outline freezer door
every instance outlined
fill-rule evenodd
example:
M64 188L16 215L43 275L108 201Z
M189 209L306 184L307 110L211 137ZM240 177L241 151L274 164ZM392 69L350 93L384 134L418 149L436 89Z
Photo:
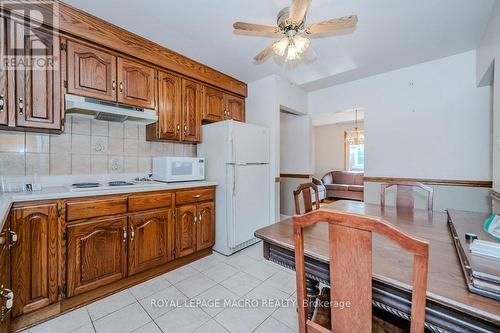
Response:
M248 165L242 166L228 165L228 180L227 194L228 204L228 233L229 247L234 248L239 245L254 238L254 232L258 229L268 225L270 220L269 217L270 212L269 207L269 165Z
M269 148L270 144L269 139L269 131L267 128L240 122L230 121L228 124L228 140L229 142L228 163L238 164L259 163L269 163L270 155Z

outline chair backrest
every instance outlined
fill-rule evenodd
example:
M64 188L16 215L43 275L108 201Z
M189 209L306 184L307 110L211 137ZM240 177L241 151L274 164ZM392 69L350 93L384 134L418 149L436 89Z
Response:
M332 332L338 333L351 332L372 332L372 232L380 234L394 242L404 249L414 254L413 267L413 284L411 318L411 333L420 333L424 332L429 246L427 241L417 239L399 230L385 221L376 218L329 210L321 209L307 214L294 216L295 257L297 288L298 320L300 333L313 332L325 333ZM321 221L329 223L329 231L330 282L331 290L330 299L334 302L344 301L345 307L331 306L331 331L307 319L308 308L306 290L303 229ZM349 308L346 302L350 302Z
M307 213L313 210L312 201L311 188L314 192L315 198L315 209L320 209L319 199L318 188L315 184L311 183L305 183L299 185L296 190L293 191L295 207L295 211L297 215L301 215L300 209L299 196L302 192L303 198L305 213Z
M383 208L385 205L385 199L386 189L393 186L397 186L396 203L396 208L409 209L414 209L414 188L420 188L427 191L428 196L428 200L427 209L432 212L433 208L433 188L417 182L403 181L399 182L392 182L381 184L380 203Z

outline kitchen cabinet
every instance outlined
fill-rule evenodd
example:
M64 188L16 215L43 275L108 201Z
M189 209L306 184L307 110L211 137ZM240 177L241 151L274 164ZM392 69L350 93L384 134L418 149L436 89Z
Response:
M226 115L228 119L231 119L237 121L244 122L245 120L245 100L242 98L227 94L225 94L224 97L225 101L224 102L227 115Z
M67 297L71 297L114 282L126 277L127 273L127 216L123 217L115 217L91 220L91 221L74 224L67 226Z
M196 238L197 240L196 250L198 251L203 249L212 247L215 242L215 208L213 202L207 202L203 203L200 203L197 208L198 217L197 222Z
M177 211L176 232L177 236L176 247L176 257L179 258L191 254L196 251L196 230L197 212L197 208L195 204L178 207Z
M141 108L156 109L156 95L157 91L156 70L152 68L124 58L118 58L117 66L118 76L118 102L124 104L136 106Z
M116 74L117 76L116 67L117 57L105 51L72 41L68 39L67 44L67 89L68 93L112 102L116 101Z
M152 141L159 139L160 140L167 140L176 141L181 140L181 133L180 129L181 125L181 109L182 105L181 88L181 79L179 76L165 72L159 72L159 87L158 110L158 119L157 123L148 125L146 133L147 140Z
M182 117L183 129L181 139L181 141L195 143L201 142L201 128L202 120L201 122L202 100L202 86L198 83L186 79L182 79L182 94L183 98L182 109Z
M10 226L10 221L8 218L0 234L0 333L8 333L10 329L10 305L12 295L11 288L10 251L10 234L9 230Z
M14 99L14 103L10 103L15 107L16 121L15 126L27 128L48 129L60 130L61 126L61 119L62 115L61 108L60 61L60 49L59 38L51 33L37 28L28 27L21 23L14 21L9 21L7 34L13 38L8 38L9 48L15 49L17 56L27 56L31 63L17 62L15 71L9 84L15 85L14 96L8 96Z
M13 208L12 213L11 228L18 241L12 244L11 255L11 267L16 276L12 281L12 289L15 295L12 313L13 317L28 313L58 301L58 235L57 230L58 224L57 203L38 204Z
M225 113L224 95L223 92L217 89L209 87L204 87L204 102L203 117L203 121L211 122L215 122L224 120L226 116Z
M139 213L129 216L129 247L128 251L129 275L144 271L166 263L172 260L174 256L174 228L171 209L164 209L152 212Z
M8 125L9 121L8 113L7 94L7 70L6 66L1 65L0 68L0 125ZM7 50L6 25L6 21L4 17L0 16L0 55L3 60L6 55Z

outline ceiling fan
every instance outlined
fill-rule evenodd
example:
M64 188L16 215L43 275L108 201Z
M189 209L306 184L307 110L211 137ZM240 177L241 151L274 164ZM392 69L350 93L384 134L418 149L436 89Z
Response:
M237 22L233 24L236 33L262 36L267 37L280 38L278 39L253 58L256 63L262 63L274 52L278 57L283 58L285 62L296 61L312 62L316 57L310 46L310 42L309 37L323 37L335 33L346 32L350 33L356 26L358 19L356 15L347 16L328 20L308 25L305 22L306 16L312 0L292 0L291 6L283 9L279 12L277 19L277 26L271 26L241 22Z

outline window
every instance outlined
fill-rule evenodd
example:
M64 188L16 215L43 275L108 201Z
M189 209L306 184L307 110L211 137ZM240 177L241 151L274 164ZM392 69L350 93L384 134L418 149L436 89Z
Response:
M346 169L350 171L364 171L364 144L351 144L347 143L345 148L346 152Z

